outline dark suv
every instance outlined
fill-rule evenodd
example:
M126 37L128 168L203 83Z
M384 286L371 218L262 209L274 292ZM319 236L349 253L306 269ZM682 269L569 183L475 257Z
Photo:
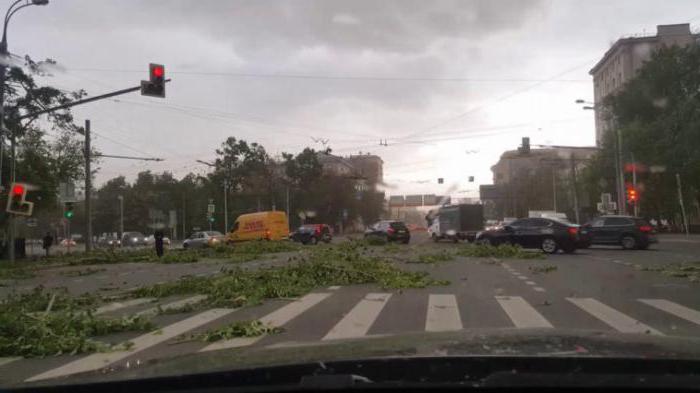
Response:
M330 243L332 239L332 231L329 225L325 224L305 224L300 227L290 235L290 239L297 242L301 242L303 244L317 244L320 240L326 243Z
M371 226L365 231L364 236L366 238L373 236L385 238L388 242L395 241L399 241L407 245L410 241L410 232L404 222L400 221L381 221Z
M592 245L620 245L625 249L644 249L648 248L650 244L657 242L656 234L654 228L645 220L637 217L627 216L617 216L609 215L599 217L592 220L581 227L581 240L580 247L586 247Z

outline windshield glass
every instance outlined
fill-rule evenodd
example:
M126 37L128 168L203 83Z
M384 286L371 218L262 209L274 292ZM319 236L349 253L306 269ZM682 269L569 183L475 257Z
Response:
M254 368L307 361L315 365L339 359L417 354L542 358L552 357L698 359L700 336L700 0L279 0L273 1L23 0L1 2L5 16L0 45L0 388L64 382L66 378L118 379L127 376Z

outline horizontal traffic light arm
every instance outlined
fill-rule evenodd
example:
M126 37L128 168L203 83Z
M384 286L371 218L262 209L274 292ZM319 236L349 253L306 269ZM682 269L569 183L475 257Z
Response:
M49 108L23 115L18 118L20 120L31 118L44 114L53 112L59 110L64 109L83 104L117 96L141 90L141 85L138 86L116 91L88 98L75 101ZM167 79L163 82L170 82L172 79Z

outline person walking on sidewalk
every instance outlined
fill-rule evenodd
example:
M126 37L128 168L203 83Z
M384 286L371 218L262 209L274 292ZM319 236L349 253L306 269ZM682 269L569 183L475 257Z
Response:
M42 244L42 248L44 248L46 257L49 257L50 251L50 249L53 243L53 238L50 232L47 232L43 239Z
M156 252L158 257L162 257L163 253L163 241L164 235L162 231L161 230L157 230L154 234Z

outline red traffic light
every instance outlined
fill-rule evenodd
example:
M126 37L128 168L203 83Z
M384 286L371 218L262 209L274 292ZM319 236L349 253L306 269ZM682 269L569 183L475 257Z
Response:
M155 66L153 69L153 75L156 77L162 78L164 75L164 70L162 66Z
M20 184L15 184L12 188L12 192L13 196L20 196L24 194L25 190L25 189L24 185Z

